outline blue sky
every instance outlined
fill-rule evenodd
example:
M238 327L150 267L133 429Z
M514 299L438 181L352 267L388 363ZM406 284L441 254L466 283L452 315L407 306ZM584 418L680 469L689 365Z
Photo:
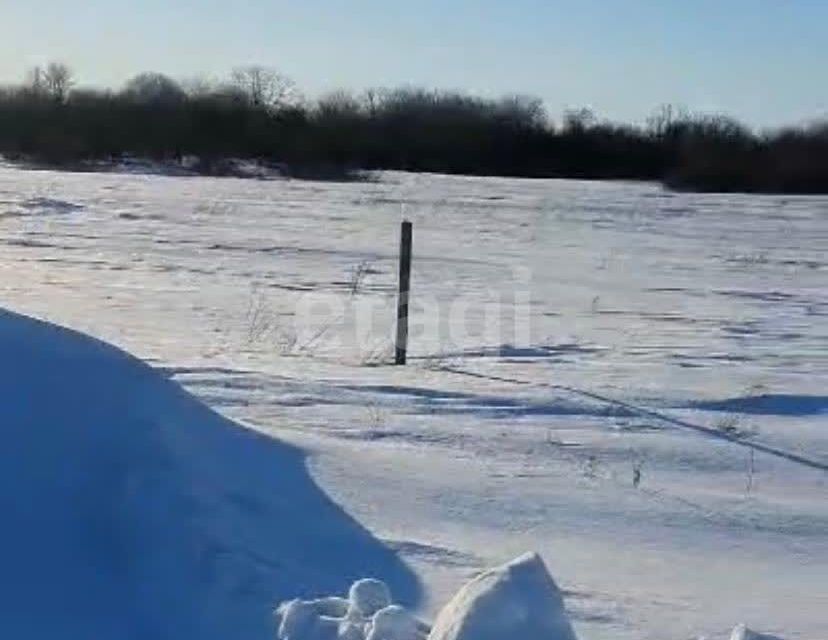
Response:
M17 81L28 67L54 58L70 63L82 83L117 86L130 74L153 69L181 78L205 75L220 77L239 64L260 63L279 68L311 95L335 88L413 84L472 91L480 94L527 93L543 97L553 118L569 107L589 106L608 118L641 121L659 104L670 102L698 110L728 112L756 126L774 126L828 115L828 0L421 0L415 3L372 0L199 0L0 0L0 81Z

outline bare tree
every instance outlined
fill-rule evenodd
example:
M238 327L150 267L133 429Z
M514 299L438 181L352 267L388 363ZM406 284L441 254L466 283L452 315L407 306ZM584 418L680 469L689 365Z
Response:
M563 127L565 132L574 133L582 133L593 127L597 124L597 118L594 112L589 108L579 108L581 109L568 110L564 113L563 120Z
M39 77L42 77L43 87L47 95L57 102L62 103L66 101L70 90L74 83L72 71L68 66L62 63L52 62L47 65L46 69L39 72Z
M187 96L197 98L207 96L216 88L217 83L208 77L204 76L195 76L183 79L178 83Z
M690 116L684 108L675 106L671 104L661 104L647 120L647 129L654 138L662 139L675 130L677 124L688 121Z
M325 95L320 98L317 103L317 111L319 115L325 118L342 120L356 117L360 114L362 107L360 101L347 91L341 90L336 90Z
M517 95L503 97L498 101L496 108L498 116L502 119L508 121L517 126L533 129L543 128L548 123L548 118L542 99L533 96Z
M134 102L149 104L173 105L182 103L186 98L186 94L178 83L165 75L157 73L142 73L129 80L124 87L122 94Z
M272 109L288 104L295 97L296 89L295 84L290 79L273 69L260 66L252 65L235 69L231 77L233 86L243 93L252 105Z
M26 90L37 96L41 96L45 94L45 91L43 75L43 69L39 66L31 68L28 72L27 71L25 84Z
M375 117L378 113L388 93L388 90L380 88L372 88L365 89L361 96L361 103L364 110L371 118Z

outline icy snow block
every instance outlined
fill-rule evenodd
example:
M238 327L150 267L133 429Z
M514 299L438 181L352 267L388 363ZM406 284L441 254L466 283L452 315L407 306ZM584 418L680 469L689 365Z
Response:
M762 634L752 631L743 624L738 624L733 631L730 640L783 640L775 636Z
M378 611L391 605L391 597L389 588L384 582L373 579L363 579L354 583L351 587L349 593L349 599L353 614L355 613L364 618L369 619Z
M298 599L280 605L276 613L280 618L277 636L278 640L339 640L340 634L341 619L325 615L327 607L341 608L336 598L326 598L326 599L306 601Z
M418 620L404 608L397 605L393 605L382 609L375 614L368 628L366 640L425 640L427 631L425 625Z
M539 555L531 552L503 566L485 572L463 587L447 606L440 612L427 640L577 640L565 610L562 595Z

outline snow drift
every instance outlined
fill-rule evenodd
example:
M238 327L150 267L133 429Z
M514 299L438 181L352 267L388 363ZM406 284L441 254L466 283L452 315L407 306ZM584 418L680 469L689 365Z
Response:
M4 443L0 453L0 638L40 638L49 637L143 639L185 638L246 640L272 638L272 603L290 597L344 591L354 580L370 574L384 578L404 604L416 602L420 587L408 568L321 492L307 473L302 454L294 448L242 428L217 415L149 367L113 347L65 329L0 310L0 426Z

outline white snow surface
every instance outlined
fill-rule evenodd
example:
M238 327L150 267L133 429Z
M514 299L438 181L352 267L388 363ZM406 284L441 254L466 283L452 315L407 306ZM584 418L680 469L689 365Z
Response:
M106 361L80 366L54 345L100 343L36 324L38 340L23 341L34 325L3 315L4 430L9 445L1 454L3 514L15 514L3 535L3 607L35 593L56 612L31 623L53 632L72 608L90 625L80 637L125 637L129 619L173 620L184 632L205 621L194 637L273 637L271 610L277 601L345 593L353 580L373 576L388 583L395 598L430 620L474 574L536 548L553 572L577 635L586 640L678 640L728 637L736 620L787 640L828 638L828 486L828 198L674 194L648 184L489 179L384 173L375 182L346 184L23 171L0 166L0 282L3 307L90 334L134 354L153 368L103 346L91 350ZM409 366L384 367L392 333L400 213L414 220L413 309ZM97 540L94 560L66 552L78 540ZM528 331L514 330L512 318L528 309ZM51 508L32 511L24 486ZM0 635L9 636L16 617L0 617ZM195 576L199 587L186 597L177 589ZM29 454L43 461L36 469L21 462ZM179 384L212 410L182 394Z

